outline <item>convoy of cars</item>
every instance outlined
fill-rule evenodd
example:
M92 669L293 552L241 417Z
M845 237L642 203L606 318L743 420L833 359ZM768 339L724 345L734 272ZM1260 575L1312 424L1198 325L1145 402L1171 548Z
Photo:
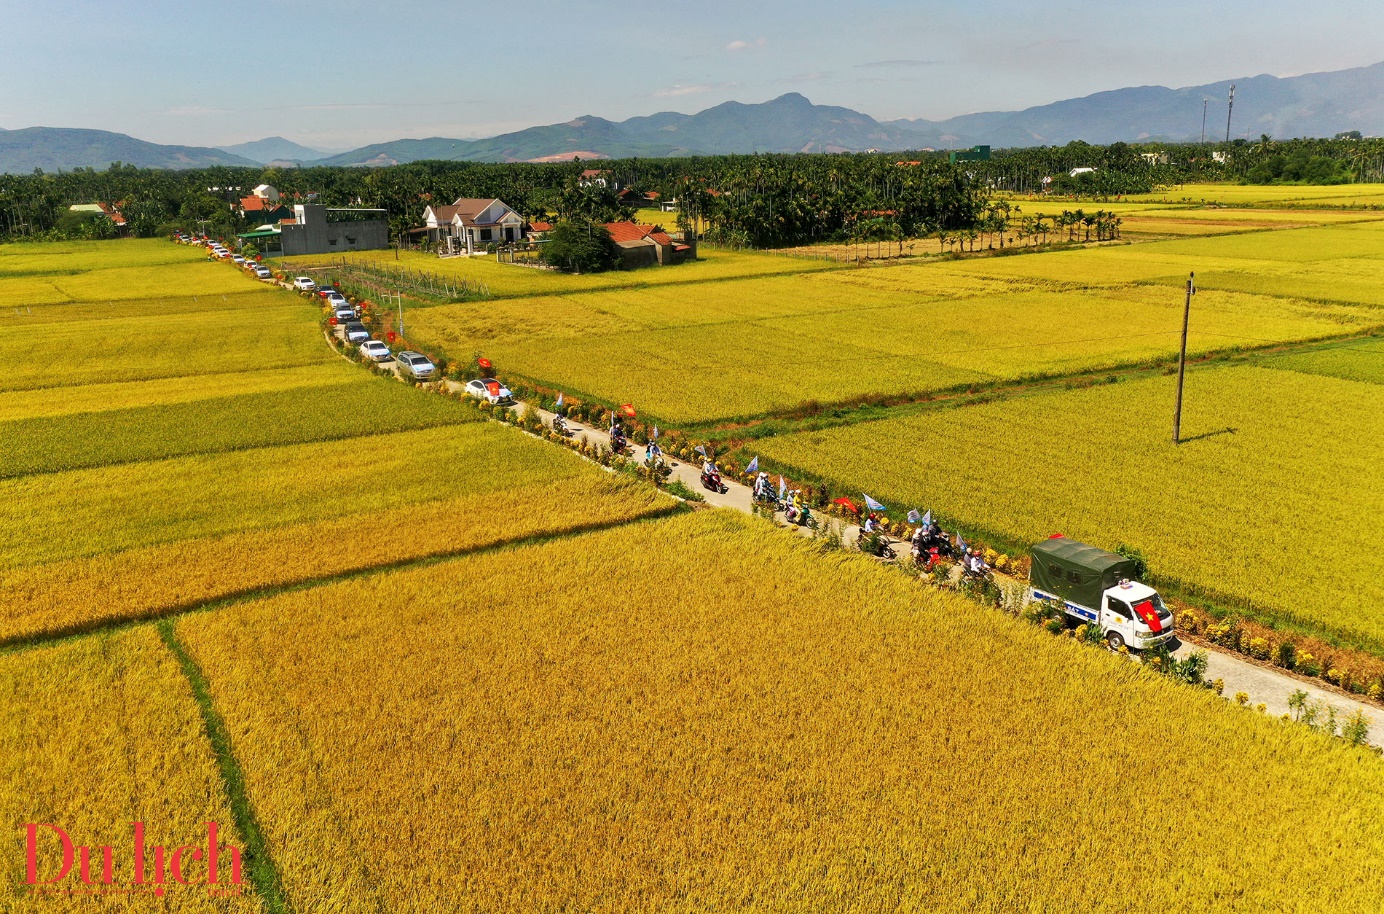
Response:
M314 293L327 306L341 338L358 346L362 356L376 363L396 362L396 371L401 378L420 382L432 380L437 374L437 366L424 354L409 350L395 354L385 342L371 338L370 331L361 320L361 312L340 289L330 285L319 286L310 276L296 276L287 285L296 291ZM175 239L181 243L194 244L205 247L209 253L219 259L232 261L260 280L274 282L273 271L252 259L236 254L214 239L192 235L180 234ZM488 377L469 381L465 387L467 394L495 405L511 405L515 402L511 391L496 379Z

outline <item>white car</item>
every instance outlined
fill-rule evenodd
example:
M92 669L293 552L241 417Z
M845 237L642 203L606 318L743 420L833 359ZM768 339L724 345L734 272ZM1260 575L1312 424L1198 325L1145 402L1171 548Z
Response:
M465 389L467 394L495 405L511 405L514 401L511 391L505 387L498 381L492 378L484 378L470 381L466 384Z
M317 288L316 283L309 277L302 276L294 278L293 285L296 290L311 292L316 291Z
M229 251L223 248L224 249L218 249L214 251L215 255L220 259L225 259L231 256Z
M256 266L254 269L254 273L260 280L267 281L272 280L272 273L268 268L261 266Z
M387 345L382 341L370 339L364 342L360 346L360 351L362 355L371 359L376 362L386 362L392 360L392 355Z
M238 255L233 255L231 259L235 263L244 265L247 262L245 257Z

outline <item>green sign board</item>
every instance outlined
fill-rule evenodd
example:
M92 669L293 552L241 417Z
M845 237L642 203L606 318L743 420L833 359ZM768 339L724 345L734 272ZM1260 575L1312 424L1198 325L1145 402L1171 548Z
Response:
M960 161L988 161L990 158L990 145L976 145L967 150L957 151L953 151L949 153L949 163L954 164Z

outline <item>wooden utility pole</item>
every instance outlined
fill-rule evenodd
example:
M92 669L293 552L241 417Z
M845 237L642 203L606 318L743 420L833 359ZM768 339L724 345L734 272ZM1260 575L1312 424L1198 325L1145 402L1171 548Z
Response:
M1180 425L1182 409L1188 330L1189 324L1191 299L1195 292L1194 272L1189 274L1186 289L1186 293L1177 380L1177 387L1173 435L1174 444L1180 444Z

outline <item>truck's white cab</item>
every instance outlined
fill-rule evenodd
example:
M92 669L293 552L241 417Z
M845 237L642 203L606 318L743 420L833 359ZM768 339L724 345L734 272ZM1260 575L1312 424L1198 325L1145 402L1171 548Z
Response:
M1173 636L1173 615L1155 590L1141 583L1129 581L1124 581L1103 592L1100 627L1111 647L1117 649L1123 645L1138 649L1144 649L1167 643Z

